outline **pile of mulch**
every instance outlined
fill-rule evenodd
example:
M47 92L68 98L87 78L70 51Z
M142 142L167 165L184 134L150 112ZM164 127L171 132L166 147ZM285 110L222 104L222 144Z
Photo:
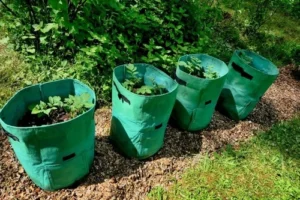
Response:
M119 154L113 147L108 140L111 112L110 108L104 108L97 111L95 117L97 123L95 157L94 164L89 175L84 179L74 188L65 189L55 192L45 192L33 184L17 161L6 137L1 134L0 139L0 199L143 199L152 188L156 186L167 186L180 177L185 169L193 165L205 153L215 152L220 150L228 144L237 146L262 130L266 130L273 124L281 120L286 120L291 118L300 112L300 82L291 74L293 66L288 66L280 70L280 75L277 80L268 91L257 106L253 113L245 120L237 122L231 120L217 112L216 112L210 125L203 131L196 133L191 133L179 130L174 127L170 126L167 129L164 146L156 155L144 161L138 161L134 159L128 159Z

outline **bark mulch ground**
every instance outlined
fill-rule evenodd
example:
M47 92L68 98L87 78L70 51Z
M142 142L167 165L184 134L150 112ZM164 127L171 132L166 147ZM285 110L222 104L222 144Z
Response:
M297 80L292 74L292 66L288 66L280 70L280 75L277 80L267 92L252 114L245 120L237 122L231 120L217 112L215 114L209 127L203 131L196 133L191 133L179 130L172 126L168 127L166 134L164 147L153 157L144 161L139 161L132 159L125 158L117 152L109 142L108 137L109 133L111 110L108 108L97 110L95 117L97 125L96 136L96 144L94 164L89 175L79 183L76 187L53 192L47 192L40 189L32 183L16 159L6 137L2 135L0 137L0 199L144 199L147 193L155 186L169 186L174 180L179 178L182 173L186 168L191 166L200 158L202 154L218 151L228 144L237 146L262 130L266 130L273 124L279 121L290 119L300 111L300 80Z

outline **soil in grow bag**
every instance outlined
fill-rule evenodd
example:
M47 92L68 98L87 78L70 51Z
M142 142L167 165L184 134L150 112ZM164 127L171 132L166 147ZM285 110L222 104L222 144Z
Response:
M190 55L186 55L180 58L178 64L176 71L176 79L179 84L177 99L173 110L172 117L173 120L180 128L191 131L195 131L203 129L210 123L216 104L225 81L228 69L225 63L218 59L204 54L194 54Z
M62 100L62 98L58 96L49 97L47 102L41 101L39 103L33 104L28 107L28 110L24 116L18 121L18 126L23 127L38 126L45 125L49 125L70 120L92 108L94 104L89 102L90 96L88 93L84 93L78 96L69 95L69 97Z
M151 65L145 64L135 64L133 65L123 65L115 68L113 74L112 110L112 118L110 139L119 150L126 156L140 159L144 159L149 157L156 153L162 146L165 132L171 112L175 102L178 85L171 77ZM135 87L128 87L127 80L138 79L139 84ZM147 86L146 91L139 91L145 86Z
M94 91L84 84L79 81L71 79L65 79L31 86L23 89L18 92L8 101L0 112L0 122L8 137L16 156L28 175L35 184L46 190L56 190L70 186L88 173L94 157L95 130L94 113L96 97ZM82 104L75 104L76 109L69 110L70 106L66 106L66 104L75 105L70 102L66 102L69 98L73 99L82 98L86 100L83 104L89 108L83 108ZM65 111L71 117L66 117ZM29 106L32 110L28 114ZM29 125L20 127L21 124ZM32 117L26 118L29 114Z
M235 120L245 119L253 110L261 98L268 89L276 79L279 73L277 67L271 62L265 58L253 52L245 50L238 50L234 52L234 53L228 65L229 71L228 76L218 102L218 109L224 114Z

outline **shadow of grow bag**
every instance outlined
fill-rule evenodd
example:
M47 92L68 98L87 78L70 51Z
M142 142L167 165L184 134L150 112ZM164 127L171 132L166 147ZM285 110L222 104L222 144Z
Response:
M16 93L7 103L0 112L0 122L7 135L10 137L9 140L18 159L28 175L36 185L46 190L55 190L69 186L87 174L92 163L94 155L94 142L95 126L94 119L95 97L94 91L87 86L76 80L66 79L32 86L24 89ZM94 103L94 107L90 109L86 112L69 121L48 125L29 127L17 127L18 119L21 119L31 104L47 100L49 96L59 96L65 99L69 95L79 95L87 92L90 96L90 101Z
M145 64L134 64L137 69L139 77L144 78L144 83L147 85L152 85L152 78L158 84L164 86L169 92L159 95L146 96L133 93L122 86L126 75L126 65L119 66L114 69L113 76L112 107L112 116L111 133L110 138L117 148L128 157L134 157L140 159L144 159L153 155L162 147L166 128L175 102L178 84L166 74L151 65Z
M206 127L210 122L212 117L220 94L224 85L228 71L226 64L222 61L218 59L208 55L202 54L193 54L189 55L185 55L178 60L186 62L191 57L195 57L201 60L202 66L206 69L211 66L216 73L218 74L219 78L214 79L210 79L202 78L191 75L186 72L183 66L177 66L176 75L176 81L180 84L178 91L177 98L172 115L172 118L177 125L182 128L189 131L195 131L200 130Z
M235 120L240 120L245 118L252 112L256 105L267 90L272 84L276 79L279 73L277 67L271 62L265 58L253 52L245 50L238 50L234 52L234 53L228 66L229 70L228 76L221 94L219 100L217 108L223 113L231 118ZM242 58L242 55L246 55L246 59ZM250 59L247 61L248 57Z

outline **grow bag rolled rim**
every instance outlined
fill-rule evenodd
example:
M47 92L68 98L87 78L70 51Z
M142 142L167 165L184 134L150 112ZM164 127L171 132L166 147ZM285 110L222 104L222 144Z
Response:
M182 58L188 56L199 56L199 55L203 56L203 55L214 59L219 61L223 63L227 70L227 71L224 75L217 77L219 78L211 79L203 78L189 74L183 70L181 68L177 63L177 66L180 71L180 73L184 74L185 76L189 76L193 79L198 80L211 81L220 79L227 75L229 71L229 69L225 62L215 57L211 56L207 54L187 54L182 56L181 56L178 61L178 62L181 61ZM177 77L177 74L176 75Z
M279 73L278 67L271 61L268 59L262 56L257 53L253 52L254 51L243 49L239 49L241 50L236 50L234 51L234 55L236 55L241 61L242 59L238 54L238 52L247 52L251 54L253 54L261 59L266 61L270 63L271 63L272 68L277 72L275 73L265 73L265 72L260 70L255 67L244 62L243 63L248 66L252 69L253 69L257 72L271 76L277 76Z
M150 98L154 97L158 97L168 95L172 93L177 90L178 86L178 83L174 80L167 74L161 70L150 64L144 63L133 63L133 65L146 65L144 66L149 67L155 70L161 74L170 78L174 83L174 89L163 94L153 95L143 95L137 94L133 92L130 91L124 87L116 76L115 73L113 73L114 78L119 81L115 84L117 84L128 92L139 97ZM115 67L113 71L115 72L116 68L127 67L125 66L129 64L122 64L124 65L120 65L116 67ZM113 82L114 84L114 79Z
M35 84L24 88L15 93L6 103L3 107L4 108L0 108L0 122L6 125L5 126L5 127L21 129L23 130L26 129L36 129L52 127L59 125L66 124L78 119L79 118L85 115L94 109L96 104L96 96L94 90L92 89L87 85L76 79L61 79L59 80L52 81L41 83ZM39 86L55 82L66 81L64 80L69 80L77 83L92 91L93 92L93 96L92 97L94 106L88 110L72 119L68 120L64 122L55 123L50 125L33 126L27 127L22 127L10 125L4 122L1 117L1 112L6 106L12 98L14 98L17 94L26 89L35 86Z

